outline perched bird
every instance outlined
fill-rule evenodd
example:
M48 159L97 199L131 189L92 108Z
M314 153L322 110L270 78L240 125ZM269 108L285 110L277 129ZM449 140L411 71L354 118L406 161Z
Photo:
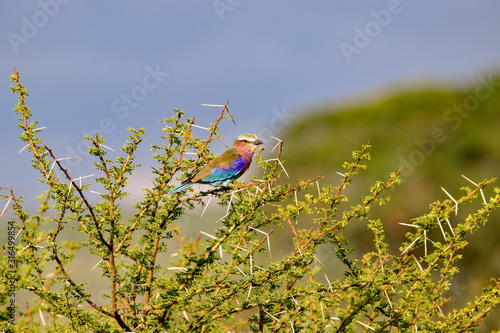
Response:
M170 193L175 193L183 190L195 184L207 184L215 186L226 186L231 182L241 176L250 166L254 153L263 142L254 134L240 134L235 140L233 146L207 164L202 168L192 177L183 181L181 185L170 191Z

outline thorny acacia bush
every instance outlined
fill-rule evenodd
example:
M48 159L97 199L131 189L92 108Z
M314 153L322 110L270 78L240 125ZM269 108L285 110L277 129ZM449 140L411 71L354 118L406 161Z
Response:
M2 329L14 332L65 332L88 331L101 332L262 331L333 331L338 332L365 331L472 331L500 301L498 280L494 280L476 299L464 308L442 312L442 306L451 299L444 296L457 269L458 251L466 246L465 236L485 223L488 216L500 203L499 188L494 188L494 196L486 200L482 190L494 180L485 180L471 188L465 188L461 198L434 202L427 213L411 223L406 242L400 245L397 254L390 254L384 235L384 223L368 218L371 206L385 203L389 198L384 194L399 182L399 173L394 173L385 181L377 182L358 203L342 211L348 198L343 194L369 157L367 144L353 154L353 161L343 164L345 171L339 184L320 186L317 178L291 185L282 175L281 154L283 142L278 145L275 159L264 160L259 154L255 157L264 176L245 186L239 180L232 189L215 189L208 191L169 194L175 179L185 177L215 156L209 151L210 143L220 137L218 122L230 116L226 106L203 139L192 134L194 118L184 119L182 111L176 111L172 118L163 120L162 145L151 146L157 165L153 167L154 179L151 187L145 190L144 199L136 203L133 217L122 217L120 202L126 195L124 187L135 168L134 155L141 141L142 130L130 129L130 138L115 159L109 158L101 136L87 137L98 176L94 180L106 190L95 205L87 199L89 187L75 180L64 168L54 151L44 145L25 102L27 94L15 70L12 89L20 98L16 110L22 131L21 139L32 154L32 163L48 189L40 198L41 203L38 212L32 215L23 209L21 198L12 190L2 198L9 200L17 218L15 258L17 289L29 292L32 296L23 308L18 307L16 319L10 321L5 310L8 298L7 247L2 247L1 266ZM187 240L179 232L182 216L197 206L204 205L208 197L217 197L227 213L219 222L219 227L214 234L204 233L195 239ZM106 300L99 305L89 292L92 282L80 283L68 266L81 248L87 246L92 254L102 259L97 268L110 284ZM356 258L343 231L350 223L364 223L374 239L374 250ZM272 230L289 227L293 234L293 251L278 259L269 257ZM329 265L334 260L344 266L344 278L332 279L322 273L322 264ZM177 240L179 248L169 267L159 266L160 259L172 253L165 243ZM84 235L85 241L61 239L61 230L71 227ZM457 209L470 209L472 200L483 204L461 222L454 216ZM320 264L315 254L320 246L329 247L334 254ZM308 216L312 223L305 229L296 221L300 213L301 220ZM443 237L432 242L426 236L437 229ZM189 151L197 153L194 159L185 154ZM46 318L42 323L38 316L39 312Z

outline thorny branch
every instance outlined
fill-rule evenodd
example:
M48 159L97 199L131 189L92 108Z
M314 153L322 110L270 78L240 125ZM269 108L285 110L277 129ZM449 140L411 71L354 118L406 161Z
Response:
M276 158L260 161L259 166L264 174L263 180L184 195L167 193L177 173L188 174L211 159L210 142L220 138L218 126L224 117L234 121L226 103L210 129L194 125L195 117L183 119L183 111L176 110L172 118L163 120L163 144L151 146L160 167L153 168L152 186L144 192L144 199L134 205L134 215L128 220L122 219L120 202L126 195L124 188L135 166L132 162L143 131L136 130L122 150L125 154L113 160L104 158L103 140L97 133L89 150L97 159L95 166L104 176L96 179L107 191L96 204L86 197L87 185L78 185L61 163L50 148L42 144L25 102L26 92L20 82L18 72L14 70L15 91L19 96L18 112L23 141L32 153L33 165L42 175L48 190L41 200L41 207L37 216L32 217L23 210L21 198L15 197L13 190L4 199L13 201L12 207L21 223L15 262L25 268L18 273L21 287L39 296L21 315L33 330L40 326L33 317L33 312L49 312L54 330L80 330L103 331L114 329L138 332L234 330L241 327L255 331L321 331L330 326L336 331L373 330L382 331L394 326L399 330L452 330L457 332L471 330L500 303L498 279L475 302L446 316L440 309L451 298L442 296L456 270L457 253L466 246L464 238L486 221L489 214L500 206L500 190L495 189L496 195L486 202L482 190L494 180L482 181L460 198L448 200L435 203L428 214L416 221L401 254L390 254L384 239L384 224L370 221L367 226L374 234L376 251L364 253L359 266L342 232L354 220L365 221L373 204L384 202L384 196L399 180L401 169L384 182L378 182L360 204L340 212L340 204L347 199L345 191L368 156L369 143L353 154L354 161L348 164L339 185L320 188L317 177L293 185L281 175L288 174L281 159L285 141L278 139ZM68 267L81 244L89 247L91 253L101 259L98 264L102 277L109 279L109 299L101 304L93 299L89 290ZM206 196L218 198L226 213L215 231L208 230L192 238L186 236L184 215L199 207ZM433 249L420 258L415 257L415 250L427 244L427 233L480 194L484 201L484 206L455 228L443 242L435 242ZM328 263L338 265L344 272L344 278L331 279L318 273L326 268L317 252L322 244L334 246L335 250ZM271 256L271 236L276 244L282 222L289 225L294 238L282 244L294 244L291 250L277 259ZM64 229L72 224L86 237L85 241L63 241ZM207 139L201 139L193 134L193 126L207 129ZM297 219L310 213L315 223L304 227ZM192 150L196 150L197 159L184 159ZM63 181L56 177L56 171L64 174ZM319 191L308 191L316 183ZM180 248L176 252L169 250L176 245ZM56 213L50 218L52 204Z

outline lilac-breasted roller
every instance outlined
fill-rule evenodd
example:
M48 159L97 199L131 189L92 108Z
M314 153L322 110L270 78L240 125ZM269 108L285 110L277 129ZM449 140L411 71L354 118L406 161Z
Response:
M192 177L183 181L181 185L170 191L170 193L175 193L183 190L195 184L207 184L215 186L227 186L229 183L238 178L248 169L252 161L252 158L259 145L264 143L254 134L240 134L235 140L233 146L207 164L202 168Z

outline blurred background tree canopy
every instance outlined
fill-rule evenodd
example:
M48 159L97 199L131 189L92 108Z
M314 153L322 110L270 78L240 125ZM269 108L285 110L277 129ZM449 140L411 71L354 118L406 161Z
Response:
M282 135L288 148L284 152L287 170L293 177L306 178L316 175L325 175L325 182L338 182L341 163L348 158L351 150L370 140L372 146L371 160L367 162L368 172L360 172L361 183L369 184L379 179L386 179L389 172L403 168L402 183L392 192L390 203L379 207L374 215L382 220L388 232L389 244L399 244L408 228L397 223L407 223L425 212L433 199L449 199L440 186L452 195L458 195L461 187L471 185L461 175L476 181L489 177L498 177L500 173L500 138L498 134L500 122L500 75L488 78L482 77L465 88L456 88L440 86L400 89L371 98L361 96L358 100L342 105L329 105L302 111L301 116ZM469 238L469 244L460 264L460 270L449 292L460 296L463 302L473 300L490 278L500 275L500 249L498 245L500 232L500 217L497 212L492 215L488 224ZM354 248L366 251L372 237L361 224L358 230L350 230L350 239ZM488 320L491 328L499 328L497 320L493 314ZM443 237L437 234L430 235L430 239Z

